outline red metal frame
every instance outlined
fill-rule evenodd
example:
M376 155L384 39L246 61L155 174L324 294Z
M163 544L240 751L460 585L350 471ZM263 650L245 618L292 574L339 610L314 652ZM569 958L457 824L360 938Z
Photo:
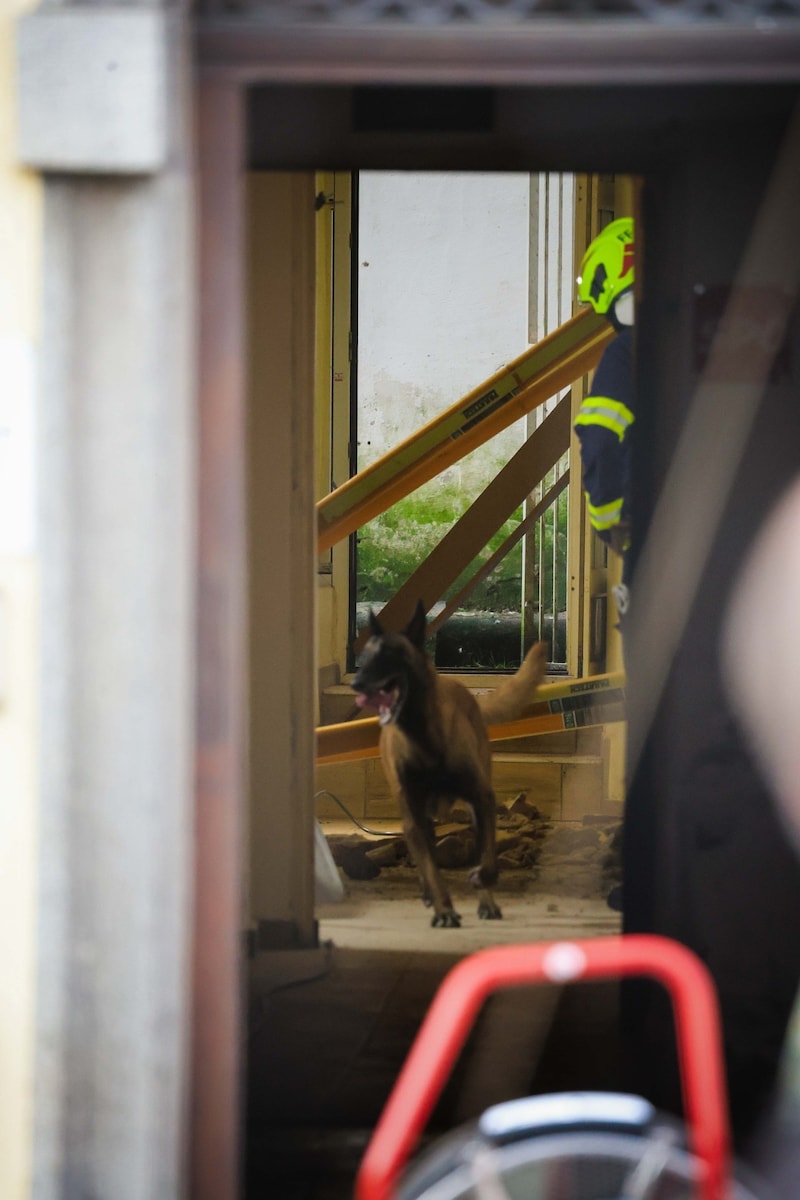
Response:
M446 976L418 1033L363 1158L356 1181L356 1200L387 1200L394 1195L396 1182L428 1119L480 1009L489 994L500 988L533 983L562 983L611 977L648 976L667 987L673 1008L690 1148L703 1168L698 1185L700 1200L725 1200L729 1178L730 1142L718 1006L713 983L703 964L690 950L668 939L653 935L626 936L496 947L477 952L463 960Z

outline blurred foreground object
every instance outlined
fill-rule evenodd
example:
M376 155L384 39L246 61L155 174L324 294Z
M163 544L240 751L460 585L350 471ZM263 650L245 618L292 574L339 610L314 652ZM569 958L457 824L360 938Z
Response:
M721 649L723 675L731 704L747 736L764 775L773 788L796 848L800 854L800 713L796 700L797 682L800 674L800 477L789 488L770 515L745 562L727 610ZM769 628L779 653L766 658L753 634L754 619L762 628Z

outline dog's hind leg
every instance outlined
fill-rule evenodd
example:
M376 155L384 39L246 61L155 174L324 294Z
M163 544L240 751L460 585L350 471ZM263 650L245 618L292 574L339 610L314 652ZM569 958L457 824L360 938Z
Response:
M498 874L496 848L495 814L496 806L494 791L490 789L478 797L477 802L469 801L472 810L479 856L479 866L469 875L469 883L479 892L478 915L480 919L497 920L502 918L502 912L494 898L491 889L497 879Z
M424 821L424 832L428 848L431 856L435 854L435 830L433 821L427 817ZM434 904L434 899L427 881L420 870L421 897L425 907L432 907Z
M426 816L417 821L410 812L406 811L403 823L408 849L420 875L422 890L423 902L435 910L430 924L435 927L461 927L461 917L454 909L450 895L441 878L433 856L433 831L431 821Z

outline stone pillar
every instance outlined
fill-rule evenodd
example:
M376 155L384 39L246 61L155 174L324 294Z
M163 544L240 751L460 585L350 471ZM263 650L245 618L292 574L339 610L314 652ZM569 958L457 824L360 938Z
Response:
M193 772L194 534L192 195L184 18L178 11L133 5L124 10L62 5L34 12L21 23L19 34L19 154L26 164L45 172L42 332L38 366L38 457L41 566L41 829L38 952L34 1196L39 1200L83 1196L157 1200L185 1195L184 1136L186 1094Z

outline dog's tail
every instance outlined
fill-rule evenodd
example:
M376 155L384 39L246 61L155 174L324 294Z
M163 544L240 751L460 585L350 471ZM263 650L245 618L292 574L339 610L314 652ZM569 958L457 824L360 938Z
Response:
M531 647L517 672L512 676L504 677L492 693L477 694L476 698L486 725L499 724L518 719L523 716L526 708L533 702L536 691L546 672L547 662L547 642L538 642Z

